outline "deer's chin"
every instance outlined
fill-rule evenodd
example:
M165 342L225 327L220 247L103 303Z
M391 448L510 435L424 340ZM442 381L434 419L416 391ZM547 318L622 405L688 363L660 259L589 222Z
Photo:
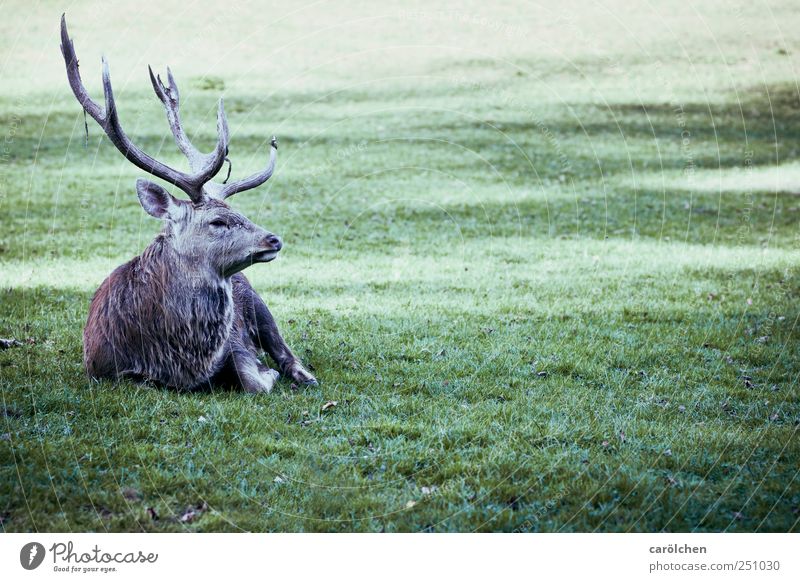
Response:
M274 250L266 251L266 250L255 253L252 258L252 262L254 263L269 262L273 260L277 257L279 251Z
M229 277L257 263L263 263L273 261L277 256L279 251L271 250L265 250L254 253L244 260L238 263L229 266L224 270L223 275L225 277Z

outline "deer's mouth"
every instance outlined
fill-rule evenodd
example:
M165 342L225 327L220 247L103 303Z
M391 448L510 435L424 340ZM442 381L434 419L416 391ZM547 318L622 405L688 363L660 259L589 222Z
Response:
M252 261L253 263L260 262L269 262L275 259L278 254L278 250L265 250L257 252L253 255Z
M278 253L278 250L262 250L254 253L241 261L228 266L224 271L224 276L229 277L236 273L241 271L257 263L262 263L269 262L275 259Z

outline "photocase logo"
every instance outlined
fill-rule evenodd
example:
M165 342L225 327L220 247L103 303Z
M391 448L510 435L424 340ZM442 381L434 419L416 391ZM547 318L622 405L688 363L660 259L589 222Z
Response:
M23 568L27 570L33 570L40 566L45 557L45 549L43 545L37 542L30 542L23 546L20 552L20 562Z

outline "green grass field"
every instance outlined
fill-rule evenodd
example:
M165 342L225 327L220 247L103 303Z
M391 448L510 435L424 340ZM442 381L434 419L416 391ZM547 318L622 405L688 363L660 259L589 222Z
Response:
M80 0L66 10L88 90L101 101L100 54L108 56L123 126L135 142L164 161L184 167L145 69L171 67L182 90L182 113L188 132L207 149L214 143L215 101L224 94L232 135L233 177L263 166L271 134L280 136L279 168L265 187L232 198L232 205L285 240L280 260L245 271L274 313L290 345L314 369L321 386L294 391L286 380L269 396L224 391L186 394L131 383L89 382L83 374L81 335L92 293L113 268L142 251L160 227L140 209L133 185L140 172L120 156L90 118L86 141L83 115L67 84L57 42L61 4L6 2L0 29L0 224L0 336L23 344L0 352L0 525L7 531L794 531L800 518L799 390L800 257L800 15L791 2L666 2L636 6L613 0L602 3L463 2L437 10L424 3L374 7L343 3L276 4L270 12L245 3L220 10L208 1L177 5L164 17L163 3L108 7Z

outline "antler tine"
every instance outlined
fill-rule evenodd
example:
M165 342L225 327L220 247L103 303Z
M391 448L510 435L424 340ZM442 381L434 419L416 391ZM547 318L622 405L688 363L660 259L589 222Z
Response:
M229 135L223 100L219 100L217 121L218 141L214 151L204 155L191 143L182 126L179 112L180 100L178 88L171 70L167 68L168 81L169 87L165 86L160 77L153 74L152 68L148 67L150 77L155 93L164 106L169 124L177 145L189 161L191 170L197 174L201 186L205 184L218 173L222 166L228 153Z
M202 155L191 143L183 130L180 120L179 113L179 94L177 87L174 83L174 79L168 69L168 75L170 87L168 88L164 85L159 76L154 75L152 68L148 66L151 83L158 98L164 105L170 127L177 145L187 158L193 171L199 170L202 166Z
M104 123L104 115L101 107L91 100L82 82L79 71L78 60L74 50L73 41L69 38L65 20L65 15L62 13L61 26L61 51L65 61L69 83L76 98L87 113L101 125Z
M227 119L224 108L224 102L221 98L218 105L217 124L218 140L215 150L203 157L203 167L196 173L198 184L201 187L210 181L219 172L223 165L228 152L229 134Z
M177 145L189 161L190 167L195 172L204 167L204 155L194 147L182 127L179 112L179 104L180 100L179 91L169 68L167 68L169 87L166 87L159 76L154 75L152 68L148 66L149 74L155 93L164 106L169 124Z
M269 162L267 168L244 179L223 186L215 195L219 198L224 199L237 193L255 188L266 182L272 175L276 166L277 154L277 138L273 136L270 143L271 146Z

